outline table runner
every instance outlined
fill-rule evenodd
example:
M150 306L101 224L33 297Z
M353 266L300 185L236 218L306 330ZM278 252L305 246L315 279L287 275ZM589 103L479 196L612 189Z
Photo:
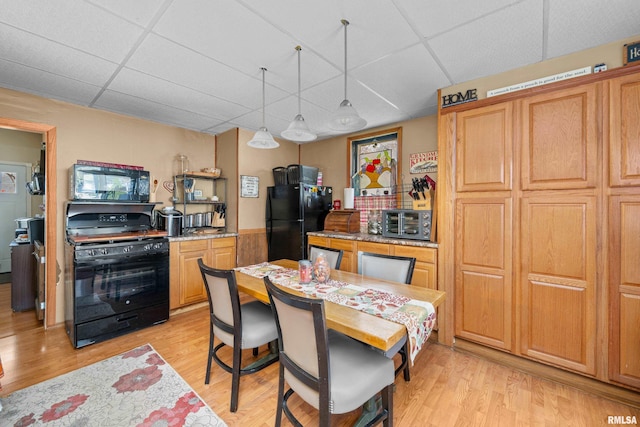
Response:
M282 267L266 262L258 264L235 268L236 271L258 278L269 276L271 281L285 287L299 291L310 297L319 298L405 325L410 345L410 353L409 357L412 364L416 356L430 335L436 320L435 309L431 303L414 299L384 291L363 287L332 279L322 284L314 280L309 284L300 284L297 270Z

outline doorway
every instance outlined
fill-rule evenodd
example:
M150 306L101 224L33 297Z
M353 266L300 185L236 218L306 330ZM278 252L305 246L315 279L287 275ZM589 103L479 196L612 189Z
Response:
M57 202L56 151L56 127L46 124L25 121L0 117L0 128L37 133L41 134L46 147L45 194L45 253L46 260L45 273L45 309L44 328L56 325L56 306L57 296L56 292L58 277L57 271L58 267L57 258Z

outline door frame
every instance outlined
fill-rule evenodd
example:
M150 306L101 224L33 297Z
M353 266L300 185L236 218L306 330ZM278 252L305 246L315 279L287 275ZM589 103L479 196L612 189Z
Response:
M42 133L46 144L45 186L46 190L45 205L45 255L47 260L45 269L46 285L45 316L44 328L56 325L57 285L57 206L56 151L56 140L57 130L55 126L44 124L0 117L0 127L15 130Z

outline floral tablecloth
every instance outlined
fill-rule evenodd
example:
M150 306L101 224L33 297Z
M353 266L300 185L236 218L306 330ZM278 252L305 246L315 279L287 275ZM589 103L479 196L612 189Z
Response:
M313 281L309 284L300 284L297 270L286 268L266 262L258 264L235 268L236 271L258 278L269 276L271 281L285 287L299 291L310 297L322 299L405 325L407 329L410 346L410 358L412 365L416 356L430 335L436 320L435 309L431 303L417 300L383 291L355 285L331 279L322 284Z

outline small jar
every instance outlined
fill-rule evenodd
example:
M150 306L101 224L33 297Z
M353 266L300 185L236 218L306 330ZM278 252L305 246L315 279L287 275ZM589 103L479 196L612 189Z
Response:
M303 284L307 284L311 282L312 276L312 266L310 260L299 260L299 283Z
M371 210L368 214L368 219L367 226L368 234L378 235L382 234L382 225L381 210Z
M323 253L319 253L316 258L313 269L313 276L315 280L319 283L325 283L329 278L331 269L327 260Z

